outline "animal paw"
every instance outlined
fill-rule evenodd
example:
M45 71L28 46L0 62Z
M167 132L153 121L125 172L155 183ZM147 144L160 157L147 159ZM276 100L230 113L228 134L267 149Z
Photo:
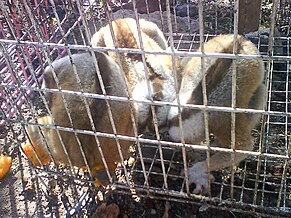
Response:
M203 161L195 164L191 167L188 170L189 184L195 183L196 187L193 191L194 194L207 194L210 188L209 186L208 179L209 181L209 176L207 172L207 166L205 161ZM214 182L214 178L210 173L210 182Z

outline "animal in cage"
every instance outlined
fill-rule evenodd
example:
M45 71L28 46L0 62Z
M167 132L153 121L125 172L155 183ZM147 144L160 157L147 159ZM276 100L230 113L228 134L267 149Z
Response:
M125 74L131 97L136 100L151 100L173 102L176 91L175 93L175 87L174 78L172 70L172 63L171 56L167 55L144 54L145 63L141 54L125 53L120 53L120 57L121 65ZM91 42L94 47L102 47L113 48L117 45L119 48L140 49L143 44L143 49L151 51L164 51L167 47L167 42L161 30L154 23L141 19L137 21L131 18L124 19L118 19L102 28L92 37ZM149 104L143 104L135 103L135 111L137 115L139 128L140 131L149 130L154 131L154 126L153 115ZM167 122L166 123L169 107L165 106L160 106L155 109L157 121L160 131L166 128ZM107 53L118 63L118 57L116 52L109 52ZM140 25L140 39L139 35L137 23ZM148 88L148 83L150 84Z
M263 83L264 75L264 66L262 60L258 59L239 59L235 60L224 58L217 58L205 57L203 64L200 57L192 57L182 59L183 72L183 76L179 93L180 103L185 104L195 104L204 105L202 90L202 66L204 67L208 105L212 106L229 107L232 105L232 72L236 69L236 107L240 108L259 109L263 109L266 101L266 88ZM196 193L208 193L208 172L231 166L231 155L228 153L223 153L219 152L210 157L210 168L208 169L206 160L196 163L188 169L189 179L189 183L195 183L196 187L193 192ZM213 38L206 43L203 51L207 53L233 53L235 40L237 44L237 53L244 55L259 55L259 51L253 43L240 36L235 39L233 35L221 35ZM186 108L181 108L181 114L183 122L182 128L184 135L184 140L188 143L194 143L199 144L205 140L205 121L203 111ZM249 151L253 149L253 140L251 136L251 131L259 122L261 115L257 114L237 113L235 117L235 149ZM208 111L209 127L209 132L214 134L215 140L213 146L230 147L231 143L231 112ZM169 131L170 139L177 141L181 141L181 135L179 130L178 107L172 107L169 113ZM235 165L247 157L243 154L235 154Z
M60 0L0 1L0 153L8 157L0 172L6 176L0 180L0 217L56 216L97 217L112 215L123 217L193 217L229 217L291 216L290 128L290 1L268 0L240 1L205 0L114 1ZM133 144L134 152L130 154L135 160L130 165L128 147ZM96 188L91 176L97 179L97 184L110 185ZM266 79L262 82L264 69L261 62L265 67ZM237 32L243 36L224 35ZM240 79L246 81L247 87L241 85ZM118 88L111 92L112 84ZM105 80L114 74L115 79ZM181 110L181 116L177 110L177 105ZM184 142L179 136L184 134ZM27 158L19 150L24 150ZM116 177L112 179L114 168Z
M114 138L98 137L84 133L77 133L66 131L57 130L54 128L47 128L31 125L26 128L32 145L44 164L53 161L59 164L71 165L83 168L88 166L91 171L93 176L98 180L97 184L107 185L110 180L107 174L106 168L102 158L105 158L106 164L111 174L113 173L116 167L116 163L122 158L128 158L129 154L129 148L132 142L124 140L117 141ZM129 103L115 101L106 103L104 99L88 98L77 96L73 94L57 92L58 93L47 93L46 96L51 111L51 115L37 119L39 124L53 125L81 130L97 131L105 133L133 136L133 127L131 121L131 111ZM43 88L54 89L65 91L78 91L83 93L102 94L112 95L122 97L128 97L126 90L126 85L121 73L118 65L108 56L102 53L96 53L92 57L90 53L73 54L71 57L67 56L52 63L52 65L47 67L44 74ZM102 81L97 78L97 71L99 71ZM114 125L110 121L110 114L112 114ZM120 155L117 147L119 142L121 153ZM31 152L30 156L32 160L36 160ZM41 139L41 131L45 138ZM94 64L95 57L97 65ZM105 90L101 90L104 85ZM36 166L41 163L36 162ZM49 154L51 154L51 160Z

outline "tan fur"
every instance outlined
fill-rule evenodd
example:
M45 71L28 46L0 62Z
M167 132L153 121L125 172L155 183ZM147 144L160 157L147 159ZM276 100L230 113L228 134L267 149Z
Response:
M138 100L147 100L151 99L159 101L165 101L172 102L175 96L174 79L172 72L172 63L171 56L161 55L145 54L146 67L151 88L151 94L148 92L146 71L143 64L141 54L125 53L120 53L121 65L127 79L129 91L132 98ZM114 38L117 43L118 47L123 48L136 49L140 49L140 43L136 21L131 18L126 18L124 19L119 19L112 22L114 37L112 37L109 25L102 28L92 37L91 42L94 47L105 47L114 48ZM166 41L161 31L156 25L148 21L143 20L139 20L141 29L141 36L144 49L148 50L161 51L166 49ZM141 130L153 130L153 120L151 119L152 115L149 105L143 104L135 104L135 108L138 119L139 129ZM155 107L159 126L164 128L166 124L167 115L169 108L167 107ZM117 53L113 52L108 52L109 55L118 63Z
M257 59L237 59L237 72L236 107L241 108L263 109L265 104L265 99L266 90L265 86L262 82L264 77L264 67L262 61ZM215 106L231 107L231 83L233 62L231 59L213 58L205 58L205 72L208 105ZM183 61L185 64L183 77L179 94L182 103L203 104L202 91L201 57L194 57ZM235 135L236 145L235 149L244 150L252 150L253 146L253 140L251 136L251 131L259 121L261 116L257 114L236 113L236 122ZM231 113L223 112L208 112L210 133L214 134L220 146L229 148L231 144ZM183 120L185 125L190 125L192 128L184 127L184 134L186 142L190 143L199 144L205 140L203 113L198 110L183 109L182 114ZM205 43L205 53L232 53L233 49L233 35L225 35L216 37ZM210 167L209 171L217 170L231 165L230 155L225 153L215 153L210 159ZM259 55L257 48L249 41L240 36L238 36L238 54L253 55ZM176 131L178 124L177 113L172 109L169 114L170 124L170 137L176 141L180 140ZM206 162L199 162L189 169L189 175L191 172L197 174L207 171ZM208 186L193 176L191 182L200 183L196 188L195 192L205 192ZM245 155L235 154L235 165L245 158ZM195 122L198 122L195 127Z
M73 127L70 123L61 94L57 93L48 93L46 97L49 101L52 114L56 125L81 130L93 130L84 104L82 98L71 94L64 94L72 119ZM68 153L68 158L65 152L55 129L42 129L53 158L56 163L60 163L69 164L69 158L74 166L81 167L85 167L85 162L74 133L60 130L61 138ZM120 69L111 58L104 54L100 53L96 53L96 57L107 95L127 97L126 89L126 85L120 73ZM59 87L63 90L80 91L77 81L73 71L73 66L68 56L52 63L52 67L46 68L44 76L45 87L51 89L58 89L53 77L52 68L54 71L59 81ZM102 94L93 59L90 54L76 54L72 56L72 61L75 66L81 81L81 86L85 92ZM94 174L102 184L108 184L108 178L94 136L85 134L77 134L83 149L90 168L98 169ZM118 135L133 136L133 129L130 117L130 108L129 103L124 102L110 101L110 105ZM109 133L113 134L112 126L110 122L107 108L104 100L91 98L87 98L88 103L97 132ZM117 149L117 145L114 139L98 137L108 166L111 173L113 173L117 162L121 160ZM36 142L34 146L46 146L37 139L39 135L34 133L39 131L36 126L28 126L27 130L32 142ZM133 142L120 140L121 148L124 158L128 158L129 154L129 147ZM41 123L52 125L52 121L50 117L46 117L38 120Z
M163 33L162 32L158 27L157 25L151 22L147 21L143 19L140 19L139 21L140 27L142 32L146 34L152 39L164 50L166 50L168 46L167 45L166 39L163 37Z

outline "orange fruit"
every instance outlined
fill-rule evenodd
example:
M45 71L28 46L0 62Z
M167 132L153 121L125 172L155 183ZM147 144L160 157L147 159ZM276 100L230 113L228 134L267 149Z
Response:
M0 180L3 179L10 170L12 163L12 158L7 156L1 155L0 156Z

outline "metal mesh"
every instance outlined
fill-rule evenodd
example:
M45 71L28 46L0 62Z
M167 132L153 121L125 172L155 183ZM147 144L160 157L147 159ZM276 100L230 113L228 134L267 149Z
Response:
M260 30L246 35L260 50L261 56L249 56L229 54L207 54L196 52L199 47L219 33L237 33L237 23L236 10L238 1L176 1L156 1L157 11L153 12L151 8L153 1L145 1L145 13L141 14L142 9L138 1L36 1L0 1L0 66L1 140L0 153L8 154L13 157L12 171L0 184L1 216L60 216L69 215L89 216L93 214L98 203L104 201L105 192L113 192L109 198L116 194L133 198L137 201L139 197L168 201L178 204L211 205L211 208L254 215L290 215L290 202L289 141L290 134L289 109L290 33L290 1L262 1ZM255 139L254 151L236 151L246 153L250 156L238 166L214 172L215 180L211 187L211 194L206 196L190 194L193 187L188 185L187 176L181 176L181 171L200 155L206 157L216 150L234 153L232 149L187 144L170 142L168 133L160 133L156 124L150 133L139 134L133 115L130 120L135 129L133 136L117 134L116 125L109 102L134 102L151 105L153 120L158 121L155 112L157 106L167 105L178 106L171 102L161 102L154 99L142 100L126 97L108 96L101 80L102 94L85 92L80 85L77 91L67 91L58 86L56 90L41 88L42 74L46 66L52 66L53 61L65 56L83 52L93 54L94 51L101 52L117 52L121 64L120 55L124 53L141 54L144 69L148 69L144 55L153 54L171 55L173 61L175 57L196 56L200 57L251 58L263 59L266 68L267 104L265 110L241 109L199 105L189 105L185 107L210 111L222 111L232 113L261 113L263 117L259 125L251 132ZM91 172L74 167L71 162L66 166L57 164L53 161L50 165L36 167L24 156L21 146L28 138L25 128L28 124L56 130L59 135L61 131L72 132L78 141L80 134L94 135L97 144L100 137L115 139L117 150L122 161L117 168L115 178L111 178L106 159L102 153L102 146L98 147L110 182L115 181L109 189L95 189ZM115 44L116 48L92 48L89 42L95 32L114 19L125 17L142 18L155 22L165 34L170 49L163 51L145 51L141 42L140 49L120 48ZM80 97L90 120L92 130L75 129L71 118L71 127L57 126L54 122L50 125L41 125L36 119L46 114L52 115L45 93L60 93L69 117L70 113L64 95L74 95ZM96 131L88 102L93 99L104 99L113 132L100 132ZM133 163L124 159L120 146L120 140L128 140L134 143L132 156L137 160ZM185 17L178 17L181 3L185 5ZM173 72L177 73L176 65L172 62ZM80 82L76 68L73 73ZM48 139L43 135L42 139L45 143ZM206 136L206 141L210 141L211 137ZM186 214L179 211L181 217Z

